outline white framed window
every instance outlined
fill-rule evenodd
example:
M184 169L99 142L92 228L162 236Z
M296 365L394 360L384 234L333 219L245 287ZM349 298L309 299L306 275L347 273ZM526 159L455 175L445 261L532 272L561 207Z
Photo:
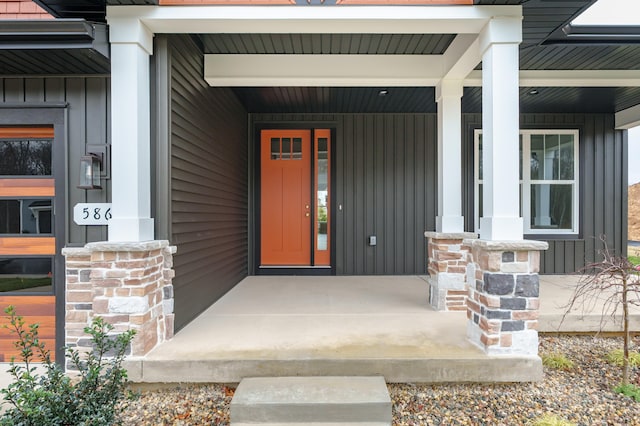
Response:
M524 225L523 234L578 234L579 218L579 167L579 135L578 130L536 130L520 130L520 150L520 214L523 218ZM483 213L482 130L476 130L474 134L475 158L474 176L475 188L475 214L476 232L480 232L479 227L479 219Z

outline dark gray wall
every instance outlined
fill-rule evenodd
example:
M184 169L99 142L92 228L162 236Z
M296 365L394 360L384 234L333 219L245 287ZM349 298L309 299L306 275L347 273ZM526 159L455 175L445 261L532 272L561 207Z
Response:
M546 238L532 235L531 238L549 241L549 248L541 257L541 273L558 274L575 272L587 263L600 259L598 252L602 247L599 239L600 235L606 235L610 250L614 249L619 254L626 254L627 234L627 131L614 130L614 116L610 114L521 114L521 129L578 129L580 134L579 150L580 158L579 167L580 215L579 234L576 238L559 236ZM470 230L474 230L473 167L474 144L473 135L474 129L481 128L481 114L463 114L464 149L463 154L463 167L470 172L463 178L464 192L468 196L463 199L465 215L465 227Z
M247 275L248 258L247 187L248 148L247 113L230 89L210 88L202 78L203 56L189 36L173 36L168 39L168 57L170 73L170 165L171 243L179 247L174 259L176 328L179 329L208 307Z
M102 179L103 189L87 191L75 188L79 182L79 164L80 156L86 153L86 144L110 144L109 77L94 77L0 78L0 102L5 106L24 107L66 105L67 147L57 147L63 150L67 149L66 162L66 189L68 189L65 246L81 246L88 242L107 240L106 226L77 226L72 219L72 209L75 204L82 202L110 202L111 181ZM60 215L66 212L55 212Z
M334 205L342 204L344 210L336 212L336 273L340 275L394 275L426 273L426 241L423 231L435 229L437 193L436 118L435 114L292 114L288 115L252 114L252 123L272 123L295 122L303 126L336 128L335 154L336 190ZM366 239L371 235L377 235L377 246L369 247Z

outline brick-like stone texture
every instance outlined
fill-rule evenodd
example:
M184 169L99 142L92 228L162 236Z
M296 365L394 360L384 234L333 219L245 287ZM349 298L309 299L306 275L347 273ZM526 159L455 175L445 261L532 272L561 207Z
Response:
M519 248L517 242L509 242L508 248L489 247L479 242L471 245L472 258L467 266L475 269L474 277L470 277L473 284L469 288L467 307L468 327L468 338L490 355L513 354L537 354L537 328L539 312L539 280L538 273L539 251L525 244Z
M175 274L172 268L174 247L170 247L168 241L154 241L135 244L91 243L81 249L63 249L66 262L66 313L65 318L66 344L70 346L83 346L87 337L83 332L84 327L90 324L95 316L100 316L115 327L113 332L120 333L130 329L137 330L131 348L131 356L143 356L160 343L171 338L174 332L173 295L172 280Z
M468 288L467 283L467 267L470 257L470 246L463 244L463 235L456 239L450 234L442 234L441 236L428 236L428 266L430 290L429 303L435 310L452 311L465 311L467 307Z

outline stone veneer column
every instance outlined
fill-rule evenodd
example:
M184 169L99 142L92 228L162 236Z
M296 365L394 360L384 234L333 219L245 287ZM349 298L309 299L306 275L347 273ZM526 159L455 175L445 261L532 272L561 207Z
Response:
M490 355L511 354L538 355L538 335L537 330L539 310L539 267L540 251L548 248L548 243L537 241L502 241L470 240L466 243L471 246L473 261L470 265L469 282L469 296L467 312L468 320L467 335L471 342L477 345Z
M425 232L425 236L428 240L428 268L429 276L428 281L430 285L429 303L435 310L452 311L465 311L468 292L467 285L467 265L470 259L471 248L468 242L477 237L475 233L453 233Z
M160 343L171 338L174 331L173 296L172 279L174 275L172 258L176 248L169 245L169 241L149 241L147 242L123 243L100 242L87 244L84 248L65 248L62 252L66 259L66 293L65 342L68 346L90 347L88 337L83 331L91 322L94 317L98 316L115 326L114 332L119 333L135 328L136 334L133 340L130 355L137 356L144 355Z

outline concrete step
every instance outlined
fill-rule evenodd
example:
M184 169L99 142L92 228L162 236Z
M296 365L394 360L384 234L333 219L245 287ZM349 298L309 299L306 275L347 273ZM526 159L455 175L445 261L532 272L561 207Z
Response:
M230 406L231 426L250 425L285 425L290 426L312 423L316 426L320 424L346 425L350 424L379 426L391 424L391 400L383 377L346 377L275 377L247 378L242 380L236 390Z

